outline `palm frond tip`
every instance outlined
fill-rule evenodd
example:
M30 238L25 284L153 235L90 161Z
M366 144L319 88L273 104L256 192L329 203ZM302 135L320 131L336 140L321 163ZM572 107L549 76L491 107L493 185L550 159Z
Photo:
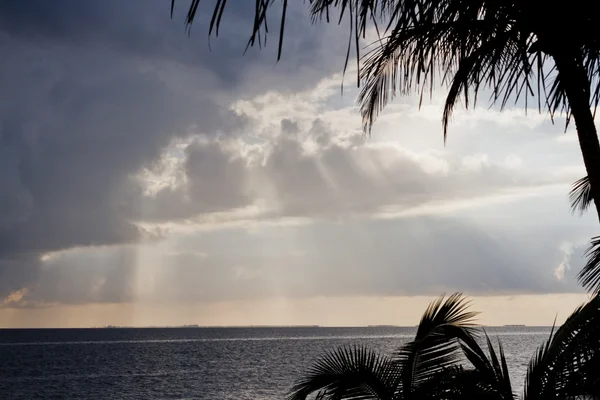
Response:
M588 175L574 182L569 193L569 198L571 205L572 212L574 213L578 212L582 214L586 211L593 202L593 198L591 188L591 184Z

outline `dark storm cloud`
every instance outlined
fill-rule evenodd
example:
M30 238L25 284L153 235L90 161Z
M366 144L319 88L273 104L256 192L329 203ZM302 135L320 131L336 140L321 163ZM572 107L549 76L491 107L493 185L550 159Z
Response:
M0 25L5 33L39 45L54 41L77 50L96 46L108 49L116 55L173 61L190 67L203 67L218 76L222 85L229 88L243 88L245 94L277 87L289 90L299 90L328 74L342 69L345 52L343 46L331 48L322 46L322 37L326 33L333 44L339 38L340 44L345 42L345 30L325 25L310 25L306 4L294 4L289 7L286 28L285 56L276 66L277 36L271 35L267 46L261 51L256 48L244 53L252 29L254 5L244 0L230 0L217 38L208 39L208 22L212 13L212 2L202 2L199 8L197 22L192 27L189 38L184 23L187 10L187 2L177 2L172 21L169 17L170 5L160 0L151 0L140 3L111 0L100 2L82 2L75 0L60 0L49 2L38 0L29 0L18 2L4 2L0 7ZM274 8L271 29L277 32L278 10Z
M13 152L18 167L13 169L13 185L21 190L7 193L9 197L29 198L21 203L26 216L12 224L4 224L1 234L2 252L47 251L81 245L126 243L137 238L137 230L123 217L131 214L136 205L130 203L137 189L127 177L147 162L151 162L170 141L174 132L182 132L194 113L186 98L176 94L151 72L139 74L133 65L120 62L118 68L106 69L91 80L85 75L72 73L56 80L46 95L46 106L40 110L28 110L22 118L4 114L2 128L3 148ZM204 122L209 129L216 129L219 111L214 104ZM93 68L93 64L67 57L60 60L67 64ZM3 215L11 210L2 210Z
M4 56L0 68L0 157L0 183L4 189L0 201L0 269L3 280L0 297L37 277L41 253L75 247L134 243L144 234L129 221L139 218L141 186L130 178L143 166L153 163L174 137L185 135L190 125L209 135L234 132L245 124L244 119L226 110L227 104L235 98L263 90L268 77L273 85L299 88L335 68L321 61L317 32L293 39L294 23L290 25L289 58L274 68L274 45L265 52L251 51L242 57L250 26L241 32L235 23L247 18L253 11L242 1L230 8L222 38L212 41L213 51L208 48L205 24L196 24L189 39L183 25L184 7L179 5L173 20L169 20L169 4L161 0L139 3L115 1L90 2L72 1L36 1L0 2L0 47ZM294 72L291 82L286 75Z

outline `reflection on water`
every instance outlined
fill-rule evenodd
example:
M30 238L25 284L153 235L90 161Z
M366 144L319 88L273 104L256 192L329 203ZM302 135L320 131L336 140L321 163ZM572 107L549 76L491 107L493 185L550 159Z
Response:
M0 399L16 398L37 399L55 398L182 399L257 399L262 400L281 399L294 381L313 360L327 350L346 344L362 344L389 353L414 336L414 328L379 327L365 328L185 328L42 330L0 330ZM525 372L534 349L548 337L550 328L505 327L486 329L490 337L498 336L504 347L516 390L521 391Z

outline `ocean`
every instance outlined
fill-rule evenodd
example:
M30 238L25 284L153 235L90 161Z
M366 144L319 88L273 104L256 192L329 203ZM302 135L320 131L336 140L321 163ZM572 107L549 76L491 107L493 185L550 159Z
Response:
M0 330L0 399L207 399L266 400L283 399L296 378L319 356L328 350L347 344L361 344L389 353L413 337L415 329L397 327L337 328L292 327L286 328L143 328ZM515 389L520 393L529 360L535 350L549 335L550 327L495 327L486 329L491 338L498 337L504 346Z

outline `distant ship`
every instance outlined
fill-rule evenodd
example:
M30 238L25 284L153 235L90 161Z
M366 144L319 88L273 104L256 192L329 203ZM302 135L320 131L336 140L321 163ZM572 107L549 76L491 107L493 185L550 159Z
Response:
M527 325L517 324L511 324L507 325L502 325L505 327L524 327Z

